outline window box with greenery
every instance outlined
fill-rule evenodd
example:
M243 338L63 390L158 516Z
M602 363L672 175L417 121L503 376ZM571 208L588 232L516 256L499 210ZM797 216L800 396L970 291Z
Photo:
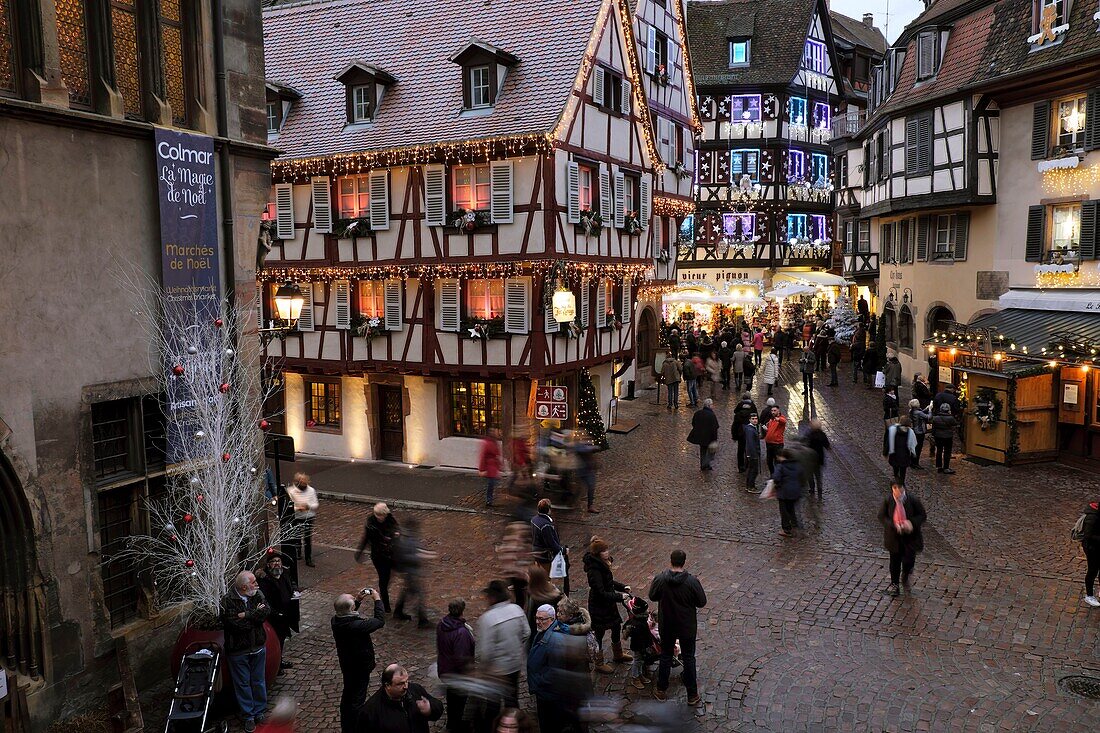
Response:
M591 209L581 209L580 216L580 220L576 226L584 233L586 237L600 237L604 226L604 219L598 212Z
M369 316L359 313L354 316L351 323L351 327L352 331L356 336L371 339L386 333L385 325L383 318L375 316Z
M470 339L481 339L485 340L503 336L505 333L505 321L503 316L494 316L496 317L483 318L469 317L462 319L462 330Z
M613 308L608 308L606 312L606 322L602 329L603 331L622 330L623 324L620 314Z
M659 64L655 69L652 77L660 86L667 86L670 82L670 78L666 64Z
M480 229L488 226L492 223L489 211L471 210L460 208L452 212L447 219L448 225L453 227L464 233L470 234L474 233Z
M638 235L642 232L643 226L638 211L634 210L632 211L627 211L624 217L624 221L622 229L627 235L634 236Z
M333 225L333 234L339 239L353 239L373 233L369 216L357 216L359 217L341 218L337 219Z

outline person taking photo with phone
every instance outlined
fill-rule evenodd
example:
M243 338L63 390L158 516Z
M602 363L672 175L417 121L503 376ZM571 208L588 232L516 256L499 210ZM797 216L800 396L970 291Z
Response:
M364 588L355 596L341 593L334 601L335 616L330 621L344 683L340 706L341 733L355 733L357 714L365 699L369 686L369 677L376 665L372 634L385 626L383 603L372 588ZM360 611L364 601L373 602L373 617L364 617Z

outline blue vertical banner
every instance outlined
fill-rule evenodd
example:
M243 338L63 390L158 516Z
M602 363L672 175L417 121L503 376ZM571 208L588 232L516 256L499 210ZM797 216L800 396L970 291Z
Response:
M211 353L219 338L212 332L214 321L220 317L222 293L220 276L214 153L213 141L210 137L157 127L155 131L155 157L158 180L162 270L163 314L166 340L165 369L170 372L187 358L221 358L220 354ZM168 380L167 407L167 461L175 464L183 458L180 441L190 423L187 415L198 397L189 387L189 380L173 377ZM186 333L188 343L174 343Z

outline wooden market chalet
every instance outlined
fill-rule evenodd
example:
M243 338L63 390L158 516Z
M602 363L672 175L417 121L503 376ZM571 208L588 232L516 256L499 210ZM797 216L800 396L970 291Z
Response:
M638 296L648 284L674 278L676 231L691 208L690 181L696 120L679 3L576 0L547 13L542 3L526 0L505 3L336 0L271 6L264 10L269 140L283 154L273 163L272 245L260 277L261 325L271 322L273 291L287 279L300 285L306 302L295 331L267 347L267 355L284 373L285 432L295 437L298 450L311 454L461 466L477 465L478 437L495 427L505 433L527 416L531 381L568 387L570 427L576 424L578 387L590 379L605 422L617 380L634 377L636 339L655 347L659 315ZM551 296L564 290L573 294L575 317L557 321Z

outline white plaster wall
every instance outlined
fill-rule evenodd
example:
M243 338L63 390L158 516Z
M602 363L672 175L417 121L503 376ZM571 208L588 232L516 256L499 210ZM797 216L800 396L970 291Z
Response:
M285 392L285 427L287 434L294 438L296 452L327 457L367 459L372 457L370 450L370 437L366 417L366 403L363 379L358 377L342 377L341 382L341 433L323 432L305 429L306 407L305 378L298 373L286 373Z

